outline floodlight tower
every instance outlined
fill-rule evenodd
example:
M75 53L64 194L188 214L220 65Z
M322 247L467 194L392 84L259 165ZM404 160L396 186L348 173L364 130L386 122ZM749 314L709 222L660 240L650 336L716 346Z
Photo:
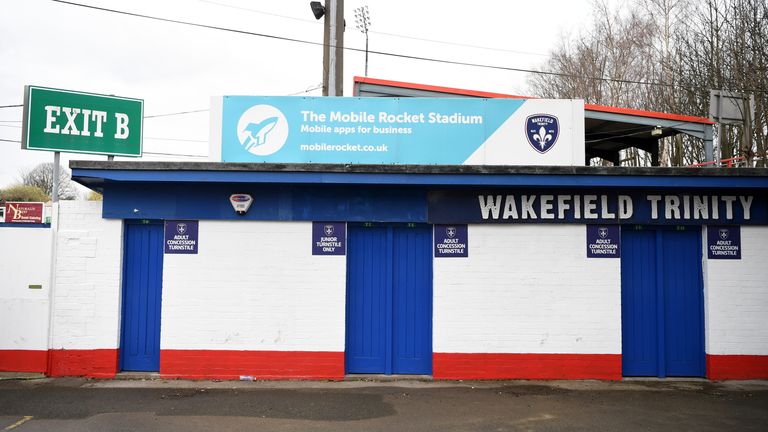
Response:
M368 72L368 37L369 29L371 25L371 21L368 6L366 5L354 9L354 13L355 17L356 27L359 31L365 35L365 75L367 78Z

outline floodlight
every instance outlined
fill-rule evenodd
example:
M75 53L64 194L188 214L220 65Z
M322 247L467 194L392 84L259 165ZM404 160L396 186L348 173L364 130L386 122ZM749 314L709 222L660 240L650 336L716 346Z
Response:
M317 20L318 20L323 17L326 11L326 8L318 1L311 1L310 4L311 9L314 16Z

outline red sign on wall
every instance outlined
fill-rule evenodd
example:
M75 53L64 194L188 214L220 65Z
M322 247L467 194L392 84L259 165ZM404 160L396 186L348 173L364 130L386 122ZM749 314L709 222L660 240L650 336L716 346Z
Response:
M5 223L26 223L43 224L44 203L38 202L5 202Z

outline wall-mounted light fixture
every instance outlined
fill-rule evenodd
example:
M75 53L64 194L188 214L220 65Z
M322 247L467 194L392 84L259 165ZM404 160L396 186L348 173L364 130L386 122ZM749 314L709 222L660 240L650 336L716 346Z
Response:
M318 1L311 1L310 4L311 9L314 16L317 20L318 20L323 17L326 11L326 8Z

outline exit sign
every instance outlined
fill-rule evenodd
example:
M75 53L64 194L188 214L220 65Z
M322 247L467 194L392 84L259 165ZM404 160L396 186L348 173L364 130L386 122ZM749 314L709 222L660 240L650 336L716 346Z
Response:
M32 86L25 86L22 144L22 149L138 157L142 155L143 100Z

